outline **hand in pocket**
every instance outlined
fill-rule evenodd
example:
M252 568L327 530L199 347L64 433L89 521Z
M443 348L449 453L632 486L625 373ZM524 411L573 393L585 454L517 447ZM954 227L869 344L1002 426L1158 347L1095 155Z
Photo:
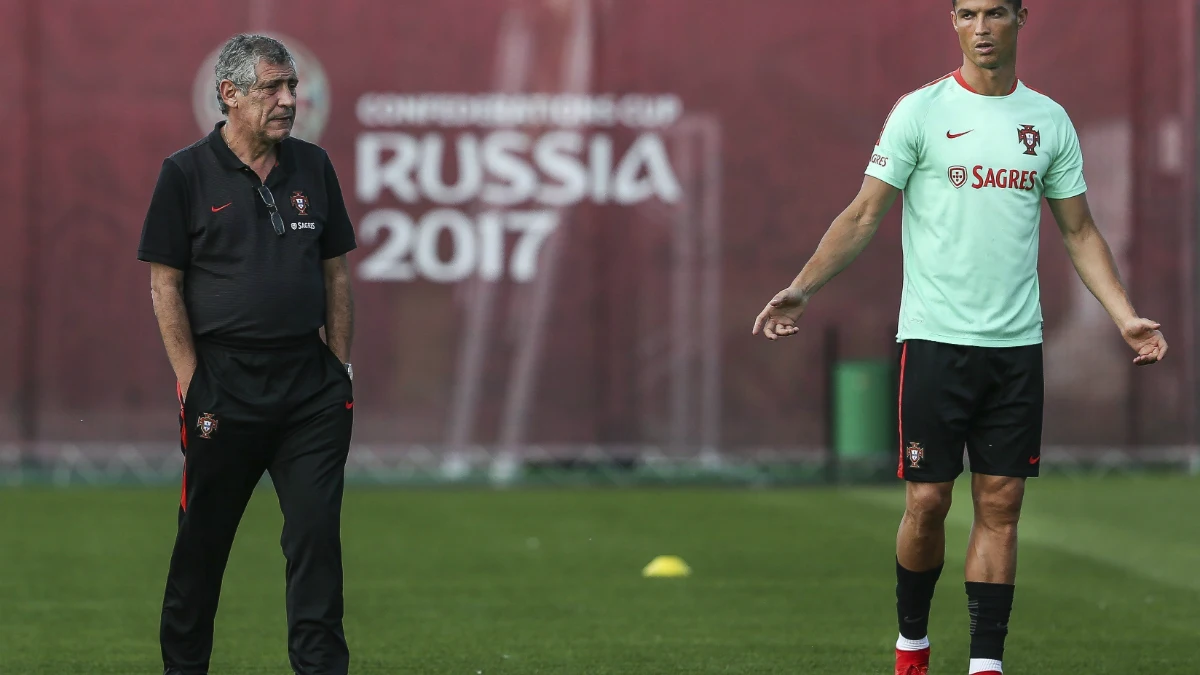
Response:
M180 381L181 404L182 403L186 402L189 389L195 375L196 367L193 367L192 373L187 377L186 381Z

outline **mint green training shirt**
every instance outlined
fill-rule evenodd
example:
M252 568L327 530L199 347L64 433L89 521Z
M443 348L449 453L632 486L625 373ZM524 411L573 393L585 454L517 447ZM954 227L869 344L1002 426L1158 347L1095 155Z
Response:
M957 71L900 98L888 118L865 173L904 191L902 232L904 276L897 340L920 339L954 344L992 347L1030 345L1042 342L1042 317L1037 269L1041 198L1066 199L1086 192L1082 155L1076 130L1062 106L1019 82L1007 96L984 96L973 91Z

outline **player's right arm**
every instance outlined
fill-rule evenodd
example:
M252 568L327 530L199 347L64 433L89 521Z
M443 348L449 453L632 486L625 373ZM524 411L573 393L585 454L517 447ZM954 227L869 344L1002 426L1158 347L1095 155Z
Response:
M767 338L773 340L791 335L798 331L796 324L811 297L834 277L847 267L866 247L876 232L879 224L901 192L895 187L872 176L866 176L859 193L847 208L833 221L810 259L788 288L781 291L771 300L756 319L752 334L757 334L761 329Z
M143 226L138 252L138 259L149 263L151 270L151 293L153 309L170 363L179 383L181 397L185 397L196 368L196 354L184 297L185 271L190 264L191 244L188 229L187 191L185 178L180 168L168 158L162 165Z
M185 398L196 368L196 354L184 297L184 272L168 265L159 263L151 263L151 292L153 309L170 363L179 383L181 396Z
M920 152L919 117L922 113L920 105L911 96L898 102L888 119L867 169L866 176L858 194L846 209L836 217L826 232L813 255L788 287L776 294L757 317L751 333L756 335L761 330L770 341L794 334L799 330L796 324L813 295L848 266L865 249L898 196L918 163Z

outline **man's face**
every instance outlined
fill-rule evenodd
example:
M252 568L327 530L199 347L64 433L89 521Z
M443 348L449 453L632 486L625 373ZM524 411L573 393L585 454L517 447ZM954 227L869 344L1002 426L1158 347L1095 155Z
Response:
M256 81L243 96L230 81L222 82L222 90L228 103L231 96L237 101L237 107L230 107L229 118L265 142L279 142L290 135L295 120L297 75L289 64L273 64L260 60L256 67Z
M1011 63L1015 58L1018 30L1027 18L1028 11L1025 7L1016 13L1007 0L958 0L953 16L962 51L970 61L980 68L995 69Z

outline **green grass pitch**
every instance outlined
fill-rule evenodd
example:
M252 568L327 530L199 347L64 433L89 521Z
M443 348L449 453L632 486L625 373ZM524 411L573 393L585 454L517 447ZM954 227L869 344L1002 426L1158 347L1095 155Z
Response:
M889 673L895 635L893 546L903 492L892 487L776 490L658 489L476 491L353 489L347 493L344 524L348 638L352 649L352 674L575 675L808 673L848 675ZM1023 522L1019 580L1005 663L1008 674L1195 674L1200 664L1200 479L1180 477L1041 478L1031 483ZM158 674L157 619L178 499L174 490L13 489L0 491L0 672L5 675ZM218 619L212 674L287 673L279 509L268 486L253 499L231 556ZM948 564L935 598L931 635L936 675L966 673L968 635L961 567L970 511L969 495L960 489L950 519ZM641 568L658 554L679 554L695 571L685 579L642 579Z

